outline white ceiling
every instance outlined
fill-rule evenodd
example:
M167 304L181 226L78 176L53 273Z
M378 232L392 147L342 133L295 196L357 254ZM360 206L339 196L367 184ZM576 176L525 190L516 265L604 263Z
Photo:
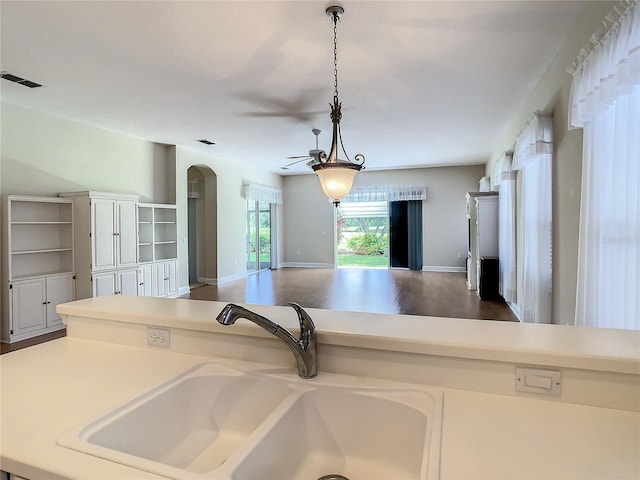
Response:
M314 146L313 126L322 130L319 147L328 150L331 137L329 107L333 94L333 26L324 9L334 1L225 1L59 2L1 1L1 70L45 85L34 90L4 80L0 82L2 100L165 144L185 145L208 151L227 162L248 159L276 173L301 173L309 170L302 164L286 172L279 169L289 155L303 155ZM338 27L339 91L343 106L342 135L348 154L365 153L368 170L438 165L485 164L499 136L544 71L587 2L548 1L341 1L346 13ZM205 137L217 144L207 148L194 141Z

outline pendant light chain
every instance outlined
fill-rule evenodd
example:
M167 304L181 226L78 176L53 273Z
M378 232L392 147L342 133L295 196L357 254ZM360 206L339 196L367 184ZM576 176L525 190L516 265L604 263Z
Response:
M337 58L337 29L338 15L335 11L333 14L334 30L334 97L337 101L338 97L338 81Z

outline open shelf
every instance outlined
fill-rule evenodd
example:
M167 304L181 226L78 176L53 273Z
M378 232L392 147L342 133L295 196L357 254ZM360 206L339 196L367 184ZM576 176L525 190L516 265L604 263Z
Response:
M138 250L139 262L144 263L173 259L177 258L177 211L175 205L153 204L139 204L138 227L139 237L138 242Z
M8 260L8 280L27 279L50 275L54 273L74 273L73 204L73 200L54 197L37 197L9 195L7 206L7 247L9 255Z

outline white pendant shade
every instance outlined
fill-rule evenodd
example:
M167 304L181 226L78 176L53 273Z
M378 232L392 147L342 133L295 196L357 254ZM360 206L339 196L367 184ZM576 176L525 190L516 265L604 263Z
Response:
M358 173L359 169L331 165L331 168L321 168L316 170L322 188L326 196L334 201L338 201L349 193L352 187L355 176Z

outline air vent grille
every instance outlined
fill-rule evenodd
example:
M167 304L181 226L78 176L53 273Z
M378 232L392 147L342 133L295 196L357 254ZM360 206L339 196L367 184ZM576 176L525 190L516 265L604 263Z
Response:
M0 78L16 83L17 83L30 88L35 88L42 87L42 85L32 81L11 74L3 71L4 72L0 72Z

